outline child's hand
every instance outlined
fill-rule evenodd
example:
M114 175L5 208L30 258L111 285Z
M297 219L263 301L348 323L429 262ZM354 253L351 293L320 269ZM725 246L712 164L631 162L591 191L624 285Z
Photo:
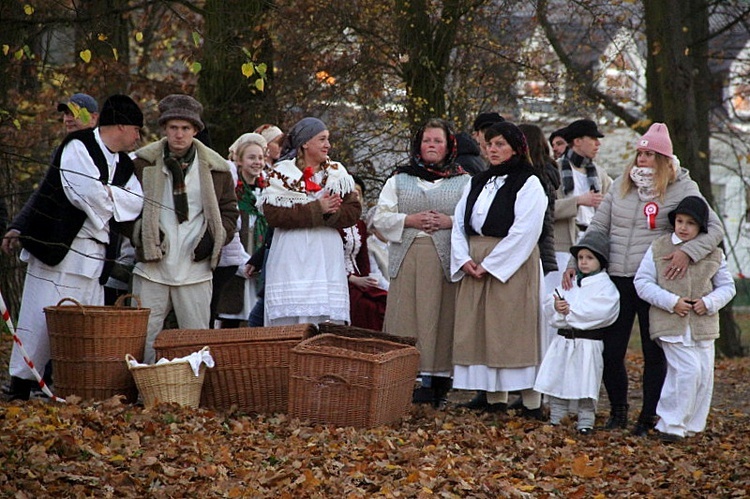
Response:
M570 311L569 305L567 301L563 299L561 299L554 295L554 307L557 312L563 315L567 315Z
M673 310L673 312L677 314L682 317L686 316L693 307L692 300L687 298L681 297L678 301Z
M702 299L698 299L693 303L692 307L696 314L701 316L707 314L708 310L703 300Z

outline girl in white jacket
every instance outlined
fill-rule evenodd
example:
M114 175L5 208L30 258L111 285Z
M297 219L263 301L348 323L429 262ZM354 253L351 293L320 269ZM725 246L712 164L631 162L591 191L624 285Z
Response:
M591 233L583 237L579 243L569 249L577 261L576 283L562 296L557 290L545 299L544 312L551 326L558 329L558 334L552 341L541 364L534 389L549 396L550 402L550 423L557 426L568 413L570 402L576 400L578 407L578 418L577 427L580 434L587 435L593 432L596 406L601 384L603 369L603 346L604 328L615 321L619 313L619 293L606 272L609 243L600 233Z

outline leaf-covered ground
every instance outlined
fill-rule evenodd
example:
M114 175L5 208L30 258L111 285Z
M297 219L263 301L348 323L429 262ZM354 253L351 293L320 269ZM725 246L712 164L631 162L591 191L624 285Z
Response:
M451 404L445 411L417 406L398 424L366 430L310 425L280 414L261 416L188 409L166 404L150 410L113 400L62 404L42 401L0 403L0 497L30 498L47 497L478 497L746 497L750 488L750 358L717 362L715 402L705 434L668 446L654 438L632 438L626 431L598 432L588 437L578 437L573 422L556 428L510 415L474 414ZM636 403L640 356L629 355L633 399ZM453 402L468 395L454 391Z

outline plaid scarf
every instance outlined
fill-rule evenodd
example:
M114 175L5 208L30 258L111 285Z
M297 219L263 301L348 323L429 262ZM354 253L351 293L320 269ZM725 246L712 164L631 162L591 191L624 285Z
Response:
M185 172L195 159L196 151L195 146L191 146L187 152L181 157L177 157L169 150L168 146L165 142L164 163L172 175L173 185L173 198L175 211L177 218L179 224L188 220L189 210L185 182Z
M600 192L601 187L595 165L590 158L586 158L575 153L571 148L566 153L561 159L561 174L563 189L563 193L567 195L574 190L574 179L571 164L581 168L585 168L590 190L596 192Z

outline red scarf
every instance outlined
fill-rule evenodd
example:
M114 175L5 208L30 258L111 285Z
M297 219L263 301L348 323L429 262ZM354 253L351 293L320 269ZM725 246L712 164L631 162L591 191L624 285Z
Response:
M303 178L305 185L305 190L308 192L316 192L321 190L321 186L310 179L314 176L313 167L306 167L303 171Z

